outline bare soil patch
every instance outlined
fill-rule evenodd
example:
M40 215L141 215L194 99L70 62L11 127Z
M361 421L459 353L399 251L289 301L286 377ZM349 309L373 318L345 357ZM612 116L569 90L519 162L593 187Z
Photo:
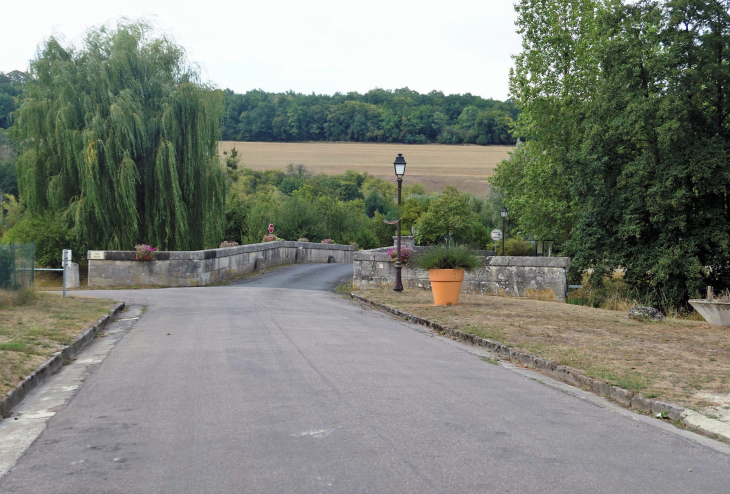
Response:
M0 307L0 396L5 396L21 381L55 353L72 343L81 332L100 317L110 311L114 304L111 300L71 298L64 299L55 294L37 293L34 301L27 305L11 306L7 302ZM6 299L8 294L3 294Z
M240 154L243 165L253 170L279 169L284 170L289 163L302 164L315 173L342 174L349 170L364 172L395 183L392 161L401 152L408 163L406 176L407 184L422 183L428 192L439 192L450 184L460 189L480 196L485 194L488 188L487 177L492 175L497 164L508 156L515 146L492 146L427 144L423 145L407 144L332 142L280 143L221 141L219 145L219 152L230 151L234 146Z
M670 318L666 323L646 323L627 319L623 312L550 302L468 294L462 294L458 306L440 307L434 305L431 292L410 290L400 293L373 290L357 292L362 296L478 336L491 339L573 368L591 377L655 398L691 408L704 414L730 423L730 399L727 394L730 387L730 329L711 326L704 322Z

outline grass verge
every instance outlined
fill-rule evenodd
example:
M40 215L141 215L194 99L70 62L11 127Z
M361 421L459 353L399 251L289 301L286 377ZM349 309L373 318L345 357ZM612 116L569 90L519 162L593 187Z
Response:
M730 423L730 331L701 322L683 319L669 319L667 323L646 323L627 319L623 312L550 302L468 294L462 294L459 306L434 306L431 292L410 290L399 293L373 290L356 292L368 299L388 305L477 336L490 339L571 367L591 377L641 394L691 408L709 417Z
M6 292L0 292L0 368L0 396L5 396L21 381L55 353L74 341L83 330L112 309L113 302L109 300L74 298L62 298L55 294L31 292L23 294L24 299L18 299L17 295Z

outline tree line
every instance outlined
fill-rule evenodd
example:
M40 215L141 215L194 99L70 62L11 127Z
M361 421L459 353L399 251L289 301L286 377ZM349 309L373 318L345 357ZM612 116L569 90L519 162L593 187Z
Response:
M577 281L581 272L592 269L591 284L598 284L617 267L625 269L624 279L663 306L677 306L713 285L717 291L730 287L730 195L730 5L716 0L625 1L617 0L520 0L516 3L518 32L523 36L523 52L515 57L515 67L510 78L511 97L522 111L517 118L513 134L524 141L506 162L501 164L491 182L502 189L510 212L522 231L563 241L572 261L571 268Z
M411 144L435 143L452 144L468 143L481 145L514 144L515 140L510 134L510 129L519 112L511 101L502 102L468 94L445 95L437 90L424 95L407 88L393 90L375 89L362 94L355 92L330 95L304 94L292 92L276 93L254 90L241 94L225 89L225 111L221 124L222 140L287 142L306 141L400 142Z

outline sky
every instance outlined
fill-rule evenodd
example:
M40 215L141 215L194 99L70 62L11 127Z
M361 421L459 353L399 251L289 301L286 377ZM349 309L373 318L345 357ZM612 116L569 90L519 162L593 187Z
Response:
M113 24L121 17L147 20L186 49L189 59L199 65L204 79L220 87L242 92L258 88L272 93L292 90L296 92L326 94L354 91L362 93L374 88L392 89L406 87L423 93L438 90L448 94L467 93L500 100L508 99L508 73L512 63L511 56L520 52L521 40L514 27L515 14L512 0L367 0L252 1L124 0L76 0L64 1L34 0L30 2L3 2L3 42L0 46L0 71L25 70L40 44L51 35L63 37L66 44L80 45L87 29L104 24Z

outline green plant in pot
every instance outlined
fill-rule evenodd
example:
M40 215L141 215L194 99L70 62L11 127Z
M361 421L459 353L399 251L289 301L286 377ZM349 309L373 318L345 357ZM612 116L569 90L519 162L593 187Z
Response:
M471 271L483 265L483 259L466 247L446 246L434 246L423 251L417 256L416 261L417 266L428 271L434 299L436 305L457 305L465 271Z

